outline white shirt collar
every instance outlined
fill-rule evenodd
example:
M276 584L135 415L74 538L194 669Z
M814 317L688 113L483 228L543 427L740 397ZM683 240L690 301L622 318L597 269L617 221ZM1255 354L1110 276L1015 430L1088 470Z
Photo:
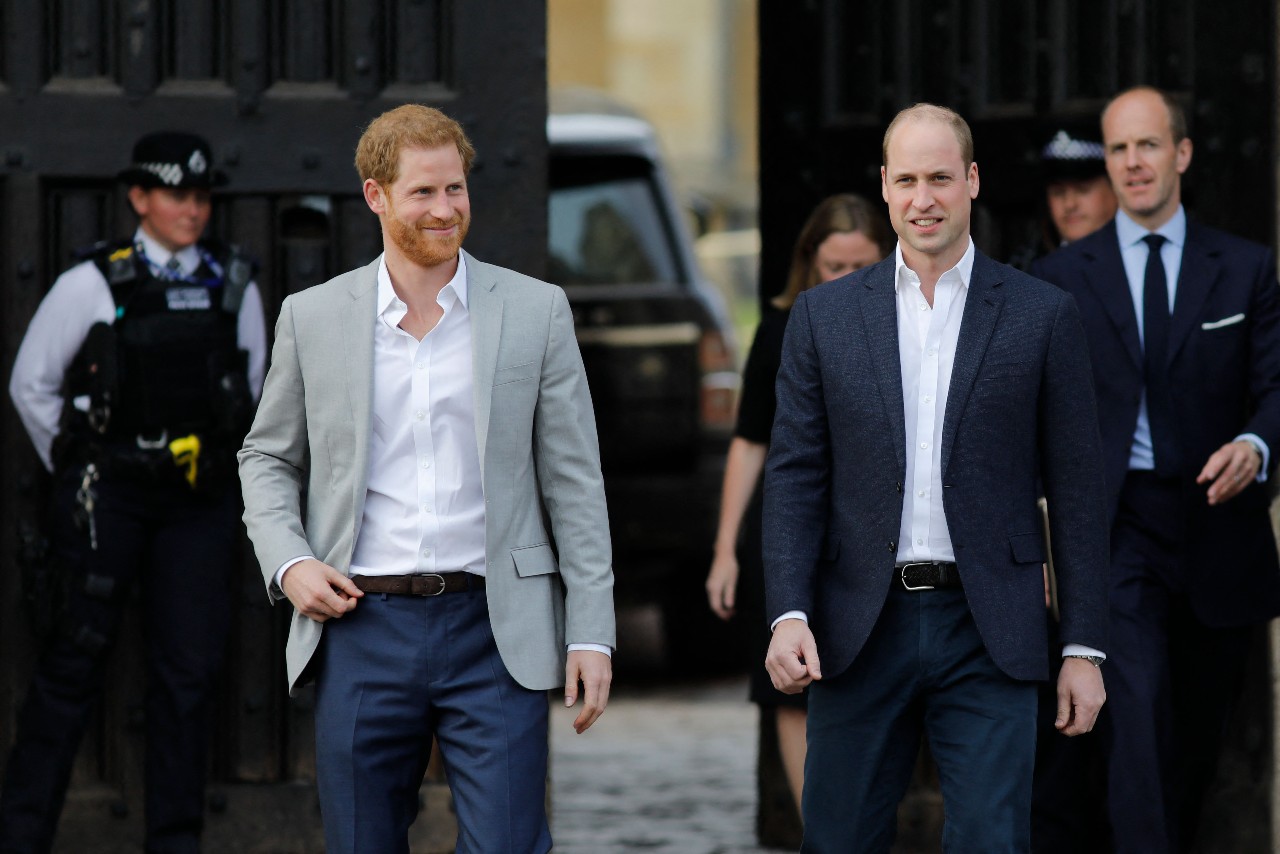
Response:
M394 309L403 312L403 304L397 308L399 301L391 281L384 254L380 255L377 276L378 285L377 306L377 315L381 316ZM468 304L467 273L465 254L460 251L458 255L458 265L453 277L441 290L436 301L444 305L450 295L454 296L465 309Z
M975 256L975 246L970 236L965 253L956 265L939 277L939 281L957 279L962 287L967 288L970 283ZM909 268L904 261L900 241L895 248L895 291L898 291L905 275L907 281L918 285L919 277L917 273Z
M1173 216L1161 226L1153 232L1138 224L1122 210L1117 210L1115 218L1118 242L1121 248L1128 248L1136 245L1146 236L1153 233L1161 235L1180 250L1185 244L1187 221L1184 207L1180 204Z
M140 225L135 232L134 239L136 243L141 243L148 259L157 266L162 268L167 264L171 257L177 258L183 272L188 274L194 272L198 268L201 259L199 251L194 244L181 248L175 252L169 250L149 235Z

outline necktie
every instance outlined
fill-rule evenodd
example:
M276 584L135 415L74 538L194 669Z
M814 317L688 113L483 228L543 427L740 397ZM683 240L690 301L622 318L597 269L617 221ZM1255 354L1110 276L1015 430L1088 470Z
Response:
M1177 475L1179 467L1179 456L1175 434L1171 387L1167 366L1171 320L1168 296L1168 285L1160 249L1166 238L1157 234L1150 234L1143 238L1149 251L1144 277L1143 296L1144 326L1144 375L1149 423L1154 454L1155 472L1168 476Z
M182 278L182 269L180 263L176 256L172 256L164 266L165 273L165 277L170 280L176 280Z

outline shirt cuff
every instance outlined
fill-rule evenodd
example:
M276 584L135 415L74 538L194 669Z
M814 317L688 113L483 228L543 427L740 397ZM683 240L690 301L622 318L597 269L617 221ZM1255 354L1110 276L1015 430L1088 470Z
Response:
M590 643L575 643L567 645L568 652L579 651L592 651L599 652L611 657L612 650L610 646Z
M807 615L804 611L794 610L784 613L772 622L770 627L771 631L775 630L778 624L784 620L797 619L807 624Z
M1256 481L1260 483L1266 482L1269 468L1269 448L1265 442L1258 436L1252 433L1245 433L1236 437L1234 441L1248 441L1254 445L1260 453L1262 458L1262 462Z
M274 602L286 598L282 588L282 581L284 573L291 567L296 564L306 560L314 559L313 555L304 555L292 559L284 563L274 574L271 585L268 590L269 595Z
M1106 656L1102 651L1080 644L1074 643L1069 643L1064 645L1062 653L1063 657L1072 656L1093 656L1101 658L1105 660Z

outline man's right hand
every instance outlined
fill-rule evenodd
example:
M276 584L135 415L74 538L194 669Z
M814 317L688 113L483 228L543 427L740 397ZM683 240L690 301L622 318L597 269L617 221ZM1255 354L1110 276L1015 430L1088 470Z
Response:
M358 599L365 594L346 575L312 557L289 567L284 573L281 583L282 590L297 610L305 616L322 623L331 618L337 618L354 609Z
M765 665L775 688L784 693L795 694L800 692L816 679L821 680L820 664L813 635L807 623L799 619L789 619L781 621L774 630L766 657Z

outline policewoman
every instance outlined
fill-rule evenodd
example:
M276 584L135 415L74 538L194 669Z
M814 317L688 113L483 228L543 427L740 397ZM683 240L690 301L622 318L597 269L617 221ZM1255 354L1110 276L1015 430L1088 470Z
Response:
M102 684L107 658L134 590L141 605L145 642L145 819L147 852L197 852L202 824L205 759L215 682L223 661L230 623L234 548L238 534L235 459L263 381L266 341L262 304L249 261L235 249L203 238L211 210L211 189L225 182L204 139L187 133L163 132L146 135L135 144L132 165L119 174L140 223L131 238L97 244L81 254L83 261L61 275L40 304L17 354L10 385L11 396L40 458L55 477L55 504L50 522L51 561L64 583L64 598L24 700L0 795L0 851L49 852L79 744Z

